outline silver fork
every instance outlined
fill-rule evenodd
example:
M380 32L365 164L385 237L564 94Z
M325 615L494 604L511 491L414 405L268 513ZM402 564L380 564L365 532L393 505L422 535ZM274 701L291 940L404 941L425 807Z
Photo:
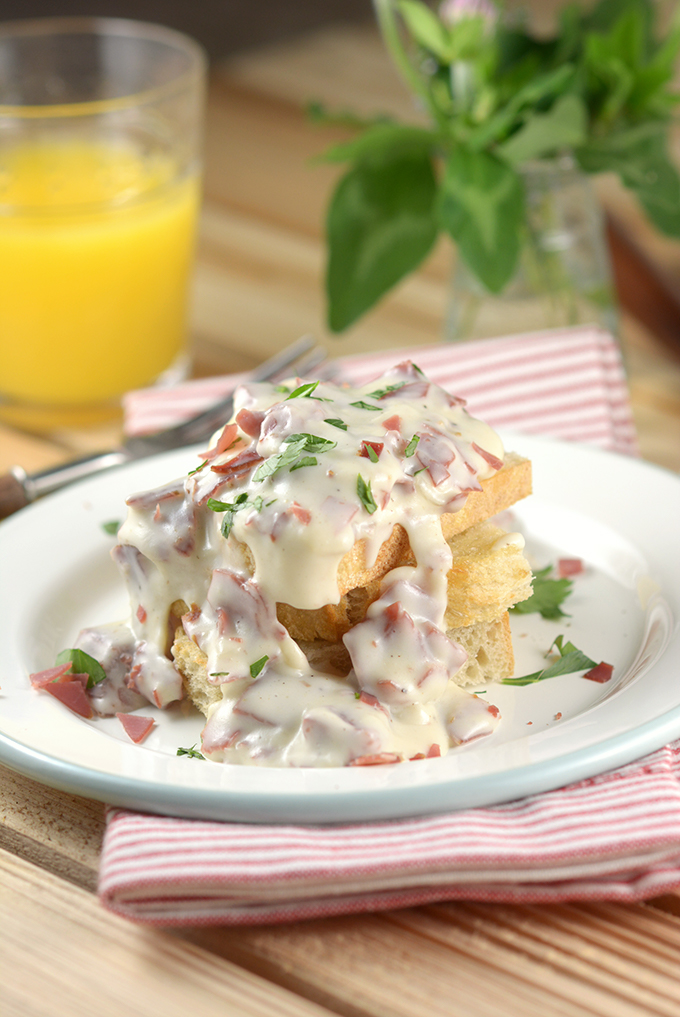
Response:
M233 410L233 398L230 394L199 414L173 427L147 435L130 437L117 449L96 453L29 475L21 466L15 466L4 476L0 476L0 520L28 504L67 485L98 473L151 455L207 440L221 424L229 418ZM302 376L320 366L326 358L325 351L316 345L312 337L305 336L267 360L249 375L248 381L275 381L292 373Z

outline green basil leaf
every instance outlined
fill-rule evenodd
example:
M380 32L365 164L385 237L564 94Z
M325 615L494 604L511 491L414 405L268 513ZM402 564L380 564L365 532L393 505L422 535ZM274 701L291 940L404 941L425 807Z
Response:
M91 688L95 685L106 679L106 672L99 662L94 658L81 649L73 648L62 650L57 656L55 662L57 666L70 662L72 665L71 672L79 674L88 674L87 688Z
M326 418L324 422L343 430L347 432L348 426L345 422L340 419L334 418Z
M440 223L456 241L463 259L471 270L492 293L500 292L513 275L519 254L520 228L524 218L524 190L518 174L506 163L486 152L473 152L461 146L452 152L446 164L438 211Z
M472 150L479 151L494 142L503 140L506 136L521 120L524 108L535 108L551 98L563 94L575 75L575 66L569 62L544 74L536 74L532 63L529 80L520 87L511 92L508 101L470 133L467 143Z
M583 144L587 136L587 112L583 101L576 95L568 94L559 98L547 113L535 113L522 127L497 149L498 153L509 162L517 165L532 159L554 154Z
M452 57L450 36L444 24L429 7L417 0L399 0L398 7L406 25L415 40L439 59L441 63L449 63Z
M606 139L591 143L576 151L579 162L587 172L613 171L618 173L623 183L633 191L657 227L669 236L680 237L680 176L667 157L664 125L658 123L642 125L637 129L618 132Z
M374 117L364 117L348 110L337 112L329 111L325 104L318 100L311 100L306 107L306 114L310 122L318 124L340 126L354 128L365 128L378 123L390 122L390 118L384 115L378 115Z
M646 25L646 34L650 37L653 20L653 9L648 0L599 0L589 13L583 15L583 25L585 30L607 33L613 29L623 13L633 5L643 14Z
M329 327L335 332L344 331L406 275L415 269L431 250L438 232L434 214L436 182L431 159L425 156L403 156L387 162L357 165L341 179L332 197L327 218L327 241L329 254L326 276Z
M638 71L630 101L632 107L639 115L651 101L657 98L663 101L666 97L659 94L664 86L672 81L674 77L677 59L680 52L680 12L676 12L668 34L646 65ZM673 105L677 102L673 96Z
M102 528L104 532L112 536L116 536L122 524L120 520L113 520L102 523Z
M423 156L438 148L441 140L437 133L427 129L394 123L381 123L369 127L356 137L348 141L335 145L328 149L316 160L330 163L383 161L383 159L415 155Z
M485 55L481 52L485 45L485 38L488 34L488 21L483 15L476 15L471 11L464 17L457 21L450 34L451 42L449 51L452 63L456 61L475 61L480 57Z

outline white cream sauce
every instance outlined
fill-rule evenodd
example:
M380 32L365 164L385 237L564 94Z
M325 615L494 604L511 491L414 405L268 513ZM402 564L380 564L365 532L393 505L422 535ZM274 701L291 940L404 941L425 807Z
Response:
M462 402L430 382L408 361L361 389L292 380L281 388L265 384L244 385L236 392L234 421L216 435L195 472L160 489L132 496L113 556L127 582L131 600L131 624L84 631L78 644L102 662L108 678L92 692L94 708L103 714L137 707L144 698L161 707L182 697L181 678L169 658L169 608L176 599L191 605L182 622L185 632L206 655L209 680L220 688L221 698L210 711L202 736L202 752L217 761L276 766L336 766L384 763L447 753L448 748L494 731L499 711L450 681L465 661L465 652L443 631L451 553L441 532L440 514L461 509L467 496L499 468L505 452L493 429L468 415ZM383 578L380 597L344 639L353 667L346 679L315 671L275 615L277 601L309 610L339 602L338 567L344 555L362 539L369 568L397 522L405 528L418 565L394 569ZM242 552L246 544L254 562L252 576Z

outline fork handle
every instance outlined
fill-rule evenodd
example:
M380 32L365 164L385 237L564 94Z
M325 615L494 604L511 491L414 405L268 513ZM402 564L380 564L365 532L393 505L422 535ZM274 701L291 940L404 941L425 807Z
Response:
M27 496L24 484L26 476L23 470L17 467L12 471L0 477L0 518L5 518L27 505L29 500Z
M0 477L0 519L5 518L38 498L51 493L66 485L86 478L116 466L124 465L130 458L123 450L116 450L91 454L80 459L55 466L29 476L21 467L15 467L8 473Z

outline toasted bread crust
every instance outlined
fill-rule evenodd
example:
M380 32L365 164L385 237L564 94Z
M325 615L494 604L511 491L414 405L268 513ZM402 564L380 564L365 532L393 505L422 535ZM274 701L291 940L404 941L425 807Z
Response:
M531 493L531 462L513 453L509 453L501 470L482 483L482 491L470 494L462 510L442 516L442 530L452 551L453 563L448 575L447 635L465 648L469 659L452 680L461 686L475 685L509 676L513 672L514 660L507 608L531 595L531 571L517 544L504 541L504 531L487 520ZM347 674L352 666L341 636L365 617L367 607L380 595L381 580L391 569L404 565L416 565L406 530L398 524L381 547L374 565L366 567L362 540L341 561L338 573L341 601L315 610L304 610L277 603L278 618L300 646L314 668L330 674ZM178 624L171 652L183 677L188 696L204 714L221 698L221 688L207 674L207 657ZM172 605L171 617L175 623L189 608L181 600ZM254 563L246 545L241 545L245 560L254 570Z
M520 545L512 542L504 543L506 532L487 520L449 538L448 543L452 553L452 565L448 574L447 607L445 621L448 628L456 628L494 620L505 609L531 596L532 572ZM364 619L368 606L380 596L382 579L375 579L365 586L348 591L337 605L328 605L316 610L297 609L285 604L277 604L277 617L294 639L307 641L320 640L336 642L351 628ZM409 564L415 564L411 555Z
M449 629L447 635L462 646L469 658L459 672L452 677L452 682L464 688L498 680L513 674L514 660L508 612L504 611L499 617L472 625ZM207 657L182 629L178 627L172 649L176 665L182 675L186 694L198 709L207 716L211 706L222 698L221 685L211 682L207 672ZM347 675L352 667L349 655L343 641L300 641L301 648L315 670L337 677Z
M507 453L505 463L501 470L482 482L482 490L469 495L463 507L457 512L444 514L441 518L442 530L447 540L479 522L497 514L531 493L531 462L513 453ZM382 545L373 566L367 567L365 560L365 541L359 540L342 560L338 570L338 584L341 596L353 589L367 586L372 581L381 579L386 573L396 567L414 562L407 533L400 524L396 524L390 536Z

